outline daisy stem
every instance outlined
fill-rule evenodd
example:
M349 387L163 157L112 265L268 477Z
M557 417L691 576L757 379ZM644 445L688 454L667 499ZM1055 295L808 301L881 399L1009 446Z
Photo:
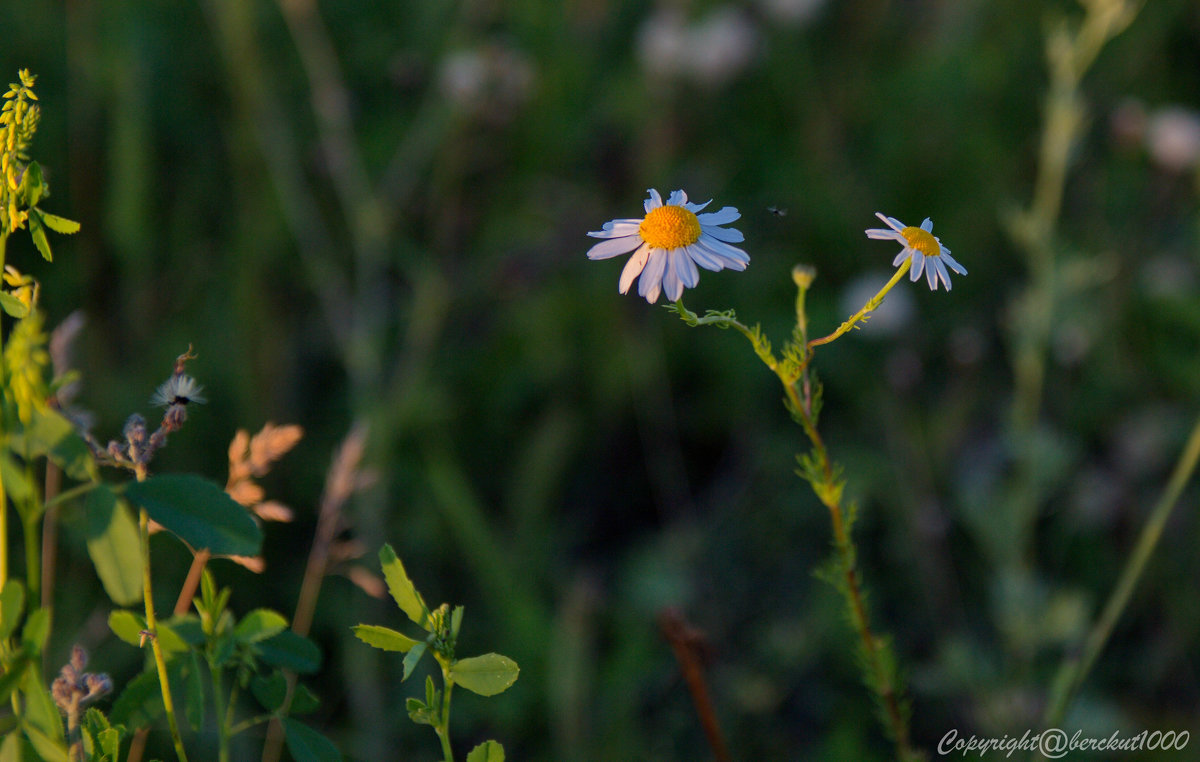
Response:
M837 330L827 336L812 340L806 344L809 350L816 346L830 343L846 333L880 305L887 294L911 268L911 256L906 259L893 276L862 308L839 326Z

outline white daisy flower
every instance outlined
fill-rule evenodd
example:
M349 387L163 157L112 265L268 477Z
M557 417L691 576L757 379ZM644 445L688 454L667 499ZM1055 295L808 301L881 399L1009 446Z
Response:
M919 227L905 226L902 222L877 212L876 215L888 225L890 229L869 229L865 231L868 238L883 240L894 240L902 244L904 248L894 259L893 266L898 266L912 256L911 274L910 278L914 282L918 280L924 270L931 290L937 290L938 278L948 291L952 288L948 268L964 276L968 271L951 256L951 252L932 233L932 221L927 217Z
M199 385L193 377L185 374L174 374L169 379L159 386L152 397L152 404L163 407L169 407L176 404L203 403L207 400L202 396L203 387Z
M697 214L712 201L693 205L682 190L674 191L665 204L656 189L651 189L644 205L646 213L642 219L617 219L604 223L602 231L587 233L591 237L607 239L593 246L587 253L588 259L599 260L633 252L619 279L619 293L627 293L634 279L639 277L638 294L653 304L664 291L670 301L679 301L684 288L696 287L699 277L697 265L713 272L726 268L741 271L748 265L749 257L746 252L729 244L743 242L744 236L740 231L721 227L741 218L735 207L725 207L714 213Z

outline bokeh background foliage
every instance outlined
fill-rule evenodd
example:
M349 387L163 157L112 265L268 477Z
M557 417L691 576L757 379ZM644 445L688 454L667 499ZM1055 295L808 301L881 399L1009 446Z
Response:
M237 608L293 608L327 463L353 420L370 422L369 463L379 480L347 510L347 532L373 554L387 540L431 598L466 604L468 652L496 649L522 664L521 680L501 699L455 703L457 748L496 736L514 759L699 759L708 749L656 615L677 608L711 644L710 688L738 759L885 759L889 755L858 677L836 594L811 573L829 554L828 516L792 470L803 441L780 407L778 390L736 334L690 331L664 310L615 294L618 265L586 262L587 230L637 212L647 186L740 207L752 264L746 274L708 274L686 300L693 309L732 307L782 340L791 324L792 265L806 261L820 272L809 299L814 329L832 328L886 278L891 254L862 237L879 210L911 223L927 216L970 273L948 294L900 288L872 325L820 351L825 437L862 507L858 538L878 624L893 634L911 684L916 742L931 749L948 729L999 736L1035 728L1050 675L1104 598L1176 455L1200 400L1196 165L1161 148L1162 109L1194 122L1200 90L1200 6L1190 0L1152 0L1100 57L1083 84L1088 124L1074 155L1056 247L1085 287L1065 288L1054 325L1041 415L1036 536L1028 559L1005 553L1004 483L1010 470L1011 314L1028 276L1002 220L1031 196L1046 79L1043 36L1054 18L1079 16L1076 2L828 0L646 3L615 0L307 3L302 0L72 3L0 6L5 71L34 70L44 113L36 151L55 193L48 207L84 224L46 269L25 239L15 237L8 257L41 278L51 325L81 306L88 318L77 362L100 437L113 436L191 342L201 357L190 366L210 398L155 463L158 471L193 470L223 479L228 439L267 420L302 423L308 436L266 481L269 494L299 509L296 523L267 527L265 575L215 562ZM1090 730L1197 729L1196 488L1189 489L1132 604L1069 719ZM327 579L313 629L326 654L320 723L353 760L429 757L428 739L404 720L400 660L358 644L349 627L363 621L397 626L395 610L336 574ZM120 686L142 657L104 633L107 606L77 532L67 526L55 649L84 641ZM187 559L156 539L156 571L181 581ZM179 586L157 582L166 609Z

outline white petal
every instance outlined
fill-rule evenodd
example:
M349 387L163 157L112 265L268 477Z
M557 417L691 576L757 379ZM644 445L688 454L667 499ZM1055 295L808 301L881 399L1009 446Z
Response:
M927 232L931 232L933 226L930 218L926 217L920 225L921 229Z
M623 294L627 293L634 279L641 273L645 266L649 255L650 249L649 245L644 243L636 250L635 250L623 269L619 281L619 293Z
M901 222L893 218L883 215L882 213L876 212L876 216L883 221L890 227L900 233L906 226Z
M906 247L894 258L892 265L894 267L898 266L912 254L912 250Z
M639 279L638 294L645 297L650 304L656 302L661 290L662 279L667 262L667 252L660 248L652 248L650 253L648 262Z
M925 256L918 250L912 250L912 268L910 278L911 282L916 282L920 277L923 271L925 264Z
M682 257L682 251L678 250L672 250L668 255L669 261L663 277L663 290L668 299L673 302L680 299L684 286L675 266L676 252Z
M738 243L745 240L744 234L738 230L730 228L721 228L701 223L701 230L703 234L707 234L719 240L731 243Z
M943 247L942 253L942 257L950 268L962 275L967 275L967 269L963 266L949 254L949 250Z
M747 262L736 256L731 256L716 248L719 245L738 253L740 250L707 237L703 237L690 248L694 252L700 250L707 258L694 257L697 263L709 270L719 270L725 268L741 271L746 270ZM718 265L714 268L705 262Z
M693 288L698 284L699 278L699 273L695 263L692 259L689 251L686 247L682 249L677 249L672 252L673 264L679 278L685 287L689 288Z
M724 261L715 254L707 249L702 247L697 244L686 247L687 255L699 266L711 271L720 271L726 266Z
M711 236L702 234L697 243L705 246L710 250L723 257L746 264L750 261L748 254L743 250L721 241ZM736 269L745 269L742 267Z
M677 190L672 192L666 203L667 205L680 206L687 204L688 198L686 193L682 190Z
M703 225L726 225L740 218L740 214L736 208L732 207L724 207L716 212L698 215L699 222Z
M702 203L689 203L682 205L686 208L694 213L698 213L712 203L712 199Z
M604 223L602 231L590 232L586 235L596 238L612 238L638 234L642 220L638 219L629 220L621 219Z
M933 258L937 266L938 275L945 286L947 291L951 290L951 285L950 276L942 257Z
M593 246L587 253L588 258L594 260L605 259L629 252L641 245L643 240L637 235L605 240Z
M936 291L938 275L936 266L938 258L936 257L930 257L926 263L926 278L931 290Z
M907 241L901 233L890 229L867 229L865 232L868 238L878 240L895 240L907 246Z
M649 197L644 203L645 212L648 213L654 209L661 207L663 205L661 196L656 189L650 188L652 189L648 189Z

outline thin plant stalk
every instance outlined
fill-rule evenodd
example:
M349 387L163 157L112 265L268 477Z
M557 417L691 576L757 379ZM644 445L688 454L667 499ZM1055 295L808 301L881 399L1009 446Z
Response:
M0 591L8 581L8 506L7 495L3 479L3 470L0 468ZM3 271L5 263L8 231L0 232L0 271ZM3 355L2 347L0 347L0 387L7 388L7 370ZM0 337L2 337L2 320L3 314L0 310Z
M434 729L440 740L443 754L443 762L454 762L450 739L449 725L452 690L454 686L453 678L450 672L450 665L439 656L437 659L442 669L443 689L442 706L439 712L439 720Z
M867 317L912 266L909 257L886 284L859 310L830 335L811 341L807 340L807 319L805 315L805 294L814 274L797 270L794 275L799 292L796 301L797 321L791 356L786 352L782 360L777 358L757 329L752 329L728 314L712 313L700 318L677 301L674 308L689 325L715 325L722 328L734 328L750 341L757 355L779 379L785 391L787 407L810 441L818 469L812 480L813 491L829 511L841 581L836 586L845 598L852 625L859 639L866 677L881 706L885 728L894 745L898 760L919 759L911 744L907 720L885 652L886 644L872 629L856 561L856 550L849 529L848 515L841 496L841 486L825 445L815 425L812 391L808 371L814 348L834 341Z
M1184 489L1194 474L1200 457L1200 418L1198 418L1162 495L1152 510L1101 614L1090 631L1081 650L1070 655L1061 665L1055 680L1044 723L1046 727L1055 727L1060 724L1071 702L1105 646L1116 623L1122 614L1159 542L1166 523Z
M150 644L157 670L164 707L170 732L179 762L187 762L187 756L182 741L171 692L165 658L157 637L157 623L153 601L149 540L149 517L146 509L142 506L139 510L139 532L142 555L144 608ZM144 481L146 477L145 467L139 467L136 472L137 481Z

